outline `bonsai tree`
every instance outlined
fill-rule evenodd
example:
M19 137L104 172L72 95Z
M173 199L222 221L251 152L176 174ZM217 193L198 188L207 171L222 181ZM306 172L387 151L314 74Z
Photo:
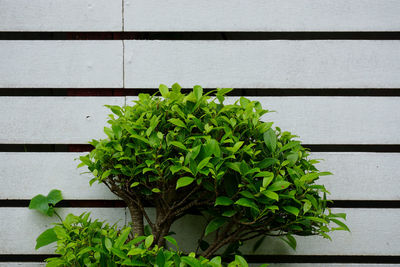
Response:
M237 245L244 241L262 236L284 236L287 243L295 248L296 242L293 235L320 235L328 239L331 230L349 230L340 219L345 219L345 214L332 214L327 207L326 188L315 183L319 177L331 173L318 171L314 164L319 161L309 159L309 151L295 140L296 136L272 127L273 123L261 119L267 112L258 101L251 101L243 97L231 105L224 104L225 95L233 89L224 88L204 94L201 86L195 86L192 92L183 95L180 85L174 84L171 90L166 85L160 85L159 90L162 97L141 93L132 106L108 106L113 114L109 115L109 127L103 128L108 138L89 142L95 147L88 155L80 157L82 167L86 165L94 177L89 183L97 182L105 184L111 191L125 201L131 215L133 232L140 236L144 235L146 222L151 229L155 245L163 246L172 224L179 219L195 209L208 219L204 232L204 237L212 233L210 242L201 241L203 245L203 256L209 258L225 245ZM152 219L145 209L146 204L155 206L156 217ZM331 221L338 227L331 227Z

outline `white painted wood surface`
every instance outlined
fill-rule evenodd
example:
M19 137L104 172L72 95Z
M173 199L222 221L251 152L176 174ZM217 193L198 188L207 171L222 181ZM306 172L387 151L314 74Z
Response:
M75 159L87 153L20 153L0 153L0 168L2 171L0 174L0 199L30 199L38 194L42 194L46 195L51 189L61 189L64 199L95 199L99 200L106 199L118 199L118 197L111 193L105 185L101 184L95 183L90 187L89 182L92 177L90 174L82 173L89 171L85 168L76 168L80 161Z
M264 107L277 112L267 114L264 118L269 121L274 121L275 125L299 135L301 140L307 144L400 144L400 138L398 126L400 119L400 98L391 97L257 97ZM90 140L104 137L103 130L109 110L102 105L110 104L124 105L124 97L1 97L0 102L0 113L8 116L0 116L0 142L12 144L85 144ZM131 105L134 97L127 97L127 104ZM233 102L238 98L228 98L226 103Z
M103 128L107 125L106 121L110 110L103 105L124 105L125 101L125 97L2 97L0 100L0 113L8 116L0 116L0 122L4 126L0 128L0 143L20 143L24 144L35 143L43 144L45 143L66 144L87 144L90 140L107 136L103 133ZM19 112L9 112L17 110Z
M272 254L305 255L398 255L400 251L400 239L392 230L399 226L400 216L400 209L332 209L336 212L346 212L348 216L347 224L353 232L336 232L332 234L333 242L317 237L298 238L298 247L295 252L278 239L268 239L256 253L268 255ZM34 250L35 240L38 234L49 226L51 221L37 213L26 208L0 208L0 236L2 241L0 245L0 254L45 254L51 252L51 248L43 248L37 251ZM172 231L178 231L177 239L180 246L187 251L196 249L192 239L202 233L202 221L197 216L189 216L174 224ZM67 212L78 214L84 210L91 210L94 218L106 219L110 221L115 221L119 218L125 218L123 209L110 208L74 209L69 208ZM244 254L251 254L251 244L243 249ZM67 211L62 211L63 215Z
M122 1L114 0L34 0L0 0L0 31L53 31L57 32L62 31L122 31Z
M65 199L118 199L105 186L96 183L89 187L90 174L80 174L87 171L83 168L77 169L78 161L74 159L86 153L11 153L0 153L0 185L0 199L30 199L39 193L46 194L51 190L56 188L61 190ZM324 184L331 193L329 199L342 200L400 200L400 186L397 170L400 163L400 153L339 153L327 152L325 153L312 153L311 158L324 159L318 166L321 171L332 171L334 175L321 177L318 184Z
M105 88L119 88L123 86L122 80L123 72L123 56L122 41L0 41L0 88L13 88L17 87L28 88L96 88L100 87Z
M322 40L300 41L277 40L267 41L151 41L125 40L125 87L130 88L156 88L160 83L171 84L178 82L184 87L191 87L197 83L209 88L222 87L247 88L400 88L400 41L396 40L377 41L373 40Z
M43 247L38 250L34 249L36 242L36 238L45 230L51 227L53 222L59 222L55 216L50 218L45 216L34 210L30 210L27 208L0 208L0 241L0 254L54 254L54 246ZM92 218L97 218L102 221L105 220L112 224L117 222L120 227L126 223L125 208L61 208L57 210L63 219L69 212L78 215L84 212L91 212Z
M264 108L275 112L264 115L263 120L275 122L274 126L278 126L285 131L290 131L299 136L302 141L307 144L396 144L400 143L399 127L400 115L400 98L378 97L247 97L250 99L260 101ZM238 97L227 97L226 104L233 103L240 98ZM132 105L133 97L127 97L127 104Z
M396 0L321 0L317 1L309 0L254 0L250 3L245 0L222 0L218 1L208 0L199 1L191 0L125 0L124 13L126 31L393 31L400 30L400 3Z

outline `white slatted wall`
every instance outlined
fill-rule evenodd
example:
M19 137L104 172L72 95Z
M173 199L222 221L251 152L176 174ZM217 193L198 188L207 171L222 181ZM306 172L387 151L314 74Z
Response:
M124 207L113 208L92 203L121 203L102 185L88 186L88 174L81 175L74 159L87 152L72 152L94 138L101 138L107 115L105 104L120 105L131 102L139 92L154 89L161 83L170 84L178 82L187 89L198 83L206 88L225 87L240 88L227 101L234 102L241 93L260 101L264 107L277 112L266 115L264 119L275 121L277 126L298 134L303 142L313 148L312 157L325 159L319 169L332 171L334 175L321 180L332 193L331 198L340 202L334 209L348 213L348 224L352 232L333 233L333 243L316 237L299 238L297 251L292 251L277 239L268 240L252 258L253 263L269 260L277 263L272 266L329 267L349 266L353 267L392 266L400 264L400 133L400 2L396 0L218 0L0 0L0 171L0 266L43 266L41 255L53 253L51 248L34 249L36 236L53 221L27 209L27 200L39 193L47 193L50 189L59 188L70 203L68 208L60 208L61 213L91 211L94 216L123 224L128 220L127 211ZM198 217L187 217L172 227L178 229L181 246L191 250L191 236L200 230ZM252 255L250 243L244 250L245 254Z

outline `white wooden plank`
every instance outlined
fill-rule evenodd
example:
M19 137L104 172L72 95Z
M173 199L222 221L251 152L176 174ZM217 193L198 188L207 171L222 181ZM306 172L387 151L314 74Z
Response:
M199 1L191 0L171 0L167 1L159 0L125 0L124 14L125 22L125 30L130 31L395 31L400 29L400 20L398 15L400 11L400 3L395 0L321 0L317 1L309 0L254 0L250 3L245 0L222 0L218 1L208 0Z
M268 41L171 41L125 40L125 87L130 88L156 88L160 83L171 84L178 82L184 87L191 87L197 83L209 88L222 87L248 88L400 88L400 41L396 40L379 41L375 40L323 40L301 41L276 40Z
M27 0L0 0L0 31L122 31L122 1L108 0L37 0L33 1Z
M0 88L13 88L17 87L30 88L72 88L76 87L83 88L115 88L122 87L122 68L123 56L122 41L0 41Z
M329 198L337 200L400 200L400 187L398 171L400 164L400 153L312 153L311 158L325 159L317 165L320 170L332 171L333 175L321 177L316 183L324 184L331 193Z
M54 246L48 246L35 250L36 238L45 230L51 227L53 222L59 222L55 216L50 218L43 215L36 211L25 208L0 208L0 241L0 254L54 254ZM78 215L84 212L91 212L91 217L102 221L105 220L111 224L116 223L120 226L125 225L125 208L61 208L57 210L63 219L69 212Z
M334 209L335 212L346 212L348 216L347 224L353 232L336 232L332 234L333 242L317 237L298 237L298 247L296 251L292 250L280 240L275 238L266 240L255 254L268 255L276 254L283 255L400 255L400 241L396 233L400 219L400 209L370 209ZM2 241L0 245L0 254L44 254L52 252L50 248L44 248L37 251L34 250L35 239L40 232L49 226L50 220L33 211L23 208L0 208L0 236ZM194 250L196 246L195 238L201 234L204 221L195 216L188 217L173 225L172 230L176 232L178 242L185 251ZM93 208L84 210L93 210L93 218L107 219L111 222L124 217L122 209ZM244 254L251 254L251 245L247 244L243 249ZM65 209L76 214L80 213L83 209ZM68 211L62 211L63 215Z
M276 122L275 125L299 135L303 142L309 144L400 144L399 130L400 112L400 98L374 97L258 97L253 99L257 99L262 103L263 107L278 112L266 114L263 119ZM31 143L44 144L83 144L93 139L104 137L103 130L109 110L102 106L106 104L124 105L124 97L1 97L0 102L0 112L8 115L0 117L0 142L12 144L27 144ZM233 102L236 98L228 98L226 103ZM128 104L133 99L128 96Z
M90 188L89 183L92 176L84 172L89 171L85 168L76 169L80 161L75 159L87 153L0 153L0 168L2 171L0 174L0 198L5 199L29 199L38 194L42 194L46 195L51 189L61 189L64 199L117 199L117 196L111 193L107 187L102 184L94 183Z
M266 114L262 119L266 121L272 121L284 131L290 131L299 136L302 141L307 144L395 144L400 143L400 134L398 136L400 116L400 98L374 97L247 97L250 99L260 101L264 108L275 112ZM226 104L233 103L240 98L238 97L226 97ZM127 97L127 104L130 104L134 97Z
M104 105L124 105L125 97L2 97L0 100L0 113L8 116L0 116L0 122L3 127L0 128L0 143L20 143L24 144L35 143L41 144L45 143L66 144L87 144L90 140L106 137L102 130L106 125L109 109L104 107Z
M260 248L256 252L256 254L267 255L271 255L275 254L282 255L394 255L400 255L400 242L397 228L400 226L400 209L377 209L371 208L369 209L332 209L333 212L343 212L347 213L347 219L346 223L352 232L338 231L331 234L333 242L316 236L306 237L296 237L298 246L295 252L278 238L267 238ZM246 243L243 252L245 254L251 254L252 246L253 241Z
M3 267L42 267L46 266L46 263L36 262L23 262L19 263L15 262L0 262L0 266Z
M76 169L78 162L74 159L86 153L0 153L0 185L0 199L30 199L38 193L46 194L52 189L56 188L62 190L65 199L115 199L118 198L105 187L96 183L89 187L90 174L80 174L86 170L82 168ZM400 153L330 153L312 153L311 158L324 159L318 166L320 170L334 172L333 176L320 177L319 184L324 184L331 193L329 199L342 200L400 200L400 184L398 180L397 170L400 163Z

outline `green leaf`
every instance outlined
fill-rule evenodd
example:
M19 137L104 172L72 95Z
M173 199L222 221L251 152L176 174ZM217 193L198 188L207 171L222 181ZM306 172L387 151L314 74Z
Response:
M183 177L179 178L177 182L176 189L183 187L184 187L191 184L194 180L194 178L190 177Z
M177 242L173 237L169 236L164 236L164 240L165 239L170 243L176 247L178 250L179 248Z
M231 217L237 213L237 211L235 210L229 210L224 212L223 211L222 216L228 217Z
M235 255L235 262L239 263L240 265L240 267L248 267L248 265L246 261L243 257L239 255Z
M350 230L346 224L341 221L340 221L336 219L330 218L330 220L336 224L341 227L345 230L350 232Z
M233 147L226 147L227 150L233 153L233 154L237 152L243 144L244 142L242 141L237 142Z
M246 107L250 102L250 100L244 97L240 97L240 101L239 99L240 104L243 108L247 108Z
M131 134L130 137L137 139L147 144L150 144L148 140L145 138L136 134Z
M229 168L241 174L240 166L240 162L227 162L226 164L228 168Z
M161 192L160 189L157 188L153 188L151 191L155 193L160 193Z
M233 202L230 198L223 196L221 196L216 199L214 207L215 206L220 205L224 206L228 206L233 204Z
M295 238L292 235L288 234L286 236L287 239L283 238L280 238L284 241L294 250L295 250L297 246L297 242Z
M113 113L120 117L122 116L121 107L116 105L105 105L105 107L109 108Z
M310 201L305 199L306 200L301 200L304 202L303 209L303 213L305 214L311 209L312 205Z
M274 165L279 162L279 160L274 158L266 158L263 160L259 163L258 162L258 167L261 169L265 169L273 165Z
M321 175L318 173L309 173L307 174L302 176L300 179L301 182L305 182L310 183L314 180L318 178Z
M117 248L121 248L121 247L126 241L128 237L131 230L131 229L132 228L128 227L123 230L122 231L120 235L116 240L114 244L114 247Z
M170 142L170 144L181 149L186 151L187 149L181 142L177 141L174 141Z
M259 211L258 207L252 200L245 198L241 198L235 202L235 204L246 207L252 208L258 211Z
M232 88L218 88L217 95L222 96L223 96L232 91L234 89Z
M145 247L148 248L152 245L154 240L154 236L152 235L150 235L146 237L145 242Z
M297 146L300 145L300 141L292 141L288 143L283 146L280 150L280 152L282 152Z
M208 163L211 158L212 157L208 157L206 158L205 158L202 160L200 162L197 166L197 171L199 171L203 169Z
M112 245L112 243L110 239L109 238L105 238L104 242L105 244L106 249L109 251L111 251Z
M53 205L55 205L62 200L63 200L62 194L60 190L54 189L50 191L47 196L47 202Z
M39 211L45 215L48 215L49 208L47 197L44 196L40 194L36 196L30 201L29 208L30 209L34 209Z
M169 122L179 127L186 128L186 126L184 122L182 120L174 118L172 118L168 120Z
M277 149L276 148L277 139L275 131L270 128L264 133L263 138L264 136L264 141L266 145L269 150L269 151L273 152Z
M292 214L296 216L298 216L299 212L299 209L295 208L297 207L289 206L283 206L283 209Z
M35 248L36 250L42 247L57 241L58 239L56 233L54 232L54 228L51 228L44 231L44 232L40 234L38 238L36 240L36 244Z
M139 184L139 182L133 182L130 187L132 188L138 186Z
M165 263L165 258L164 254L162 250L159 250L157 255L156 258L156 263L158 267L164 267Z
M274 183L267 188L268 190L273 191L277 191L286 189L287 187L291 185L291 183L286 181L278 181Z
M274 200L279 201L279 198L278 194L275 193L275 192L268 190L266 190L262 192L263 194L269 198L273 199Z
M161 94L164 98L168 98L170 94L169 89L166 85L162 84L159 85L159 90Z
M112 170L109 170L105 171L102 175L101 179L103 180L108 177L111 173Z
M196 85L192 88L194 88L193 92L196 99L198 101L200 100L203 94L203 88L201 87L202 86Z
M219 228L226 223L227 219L225 218L219 217L210 221L205 230L205 234L206 236L212 232L216 231Z

